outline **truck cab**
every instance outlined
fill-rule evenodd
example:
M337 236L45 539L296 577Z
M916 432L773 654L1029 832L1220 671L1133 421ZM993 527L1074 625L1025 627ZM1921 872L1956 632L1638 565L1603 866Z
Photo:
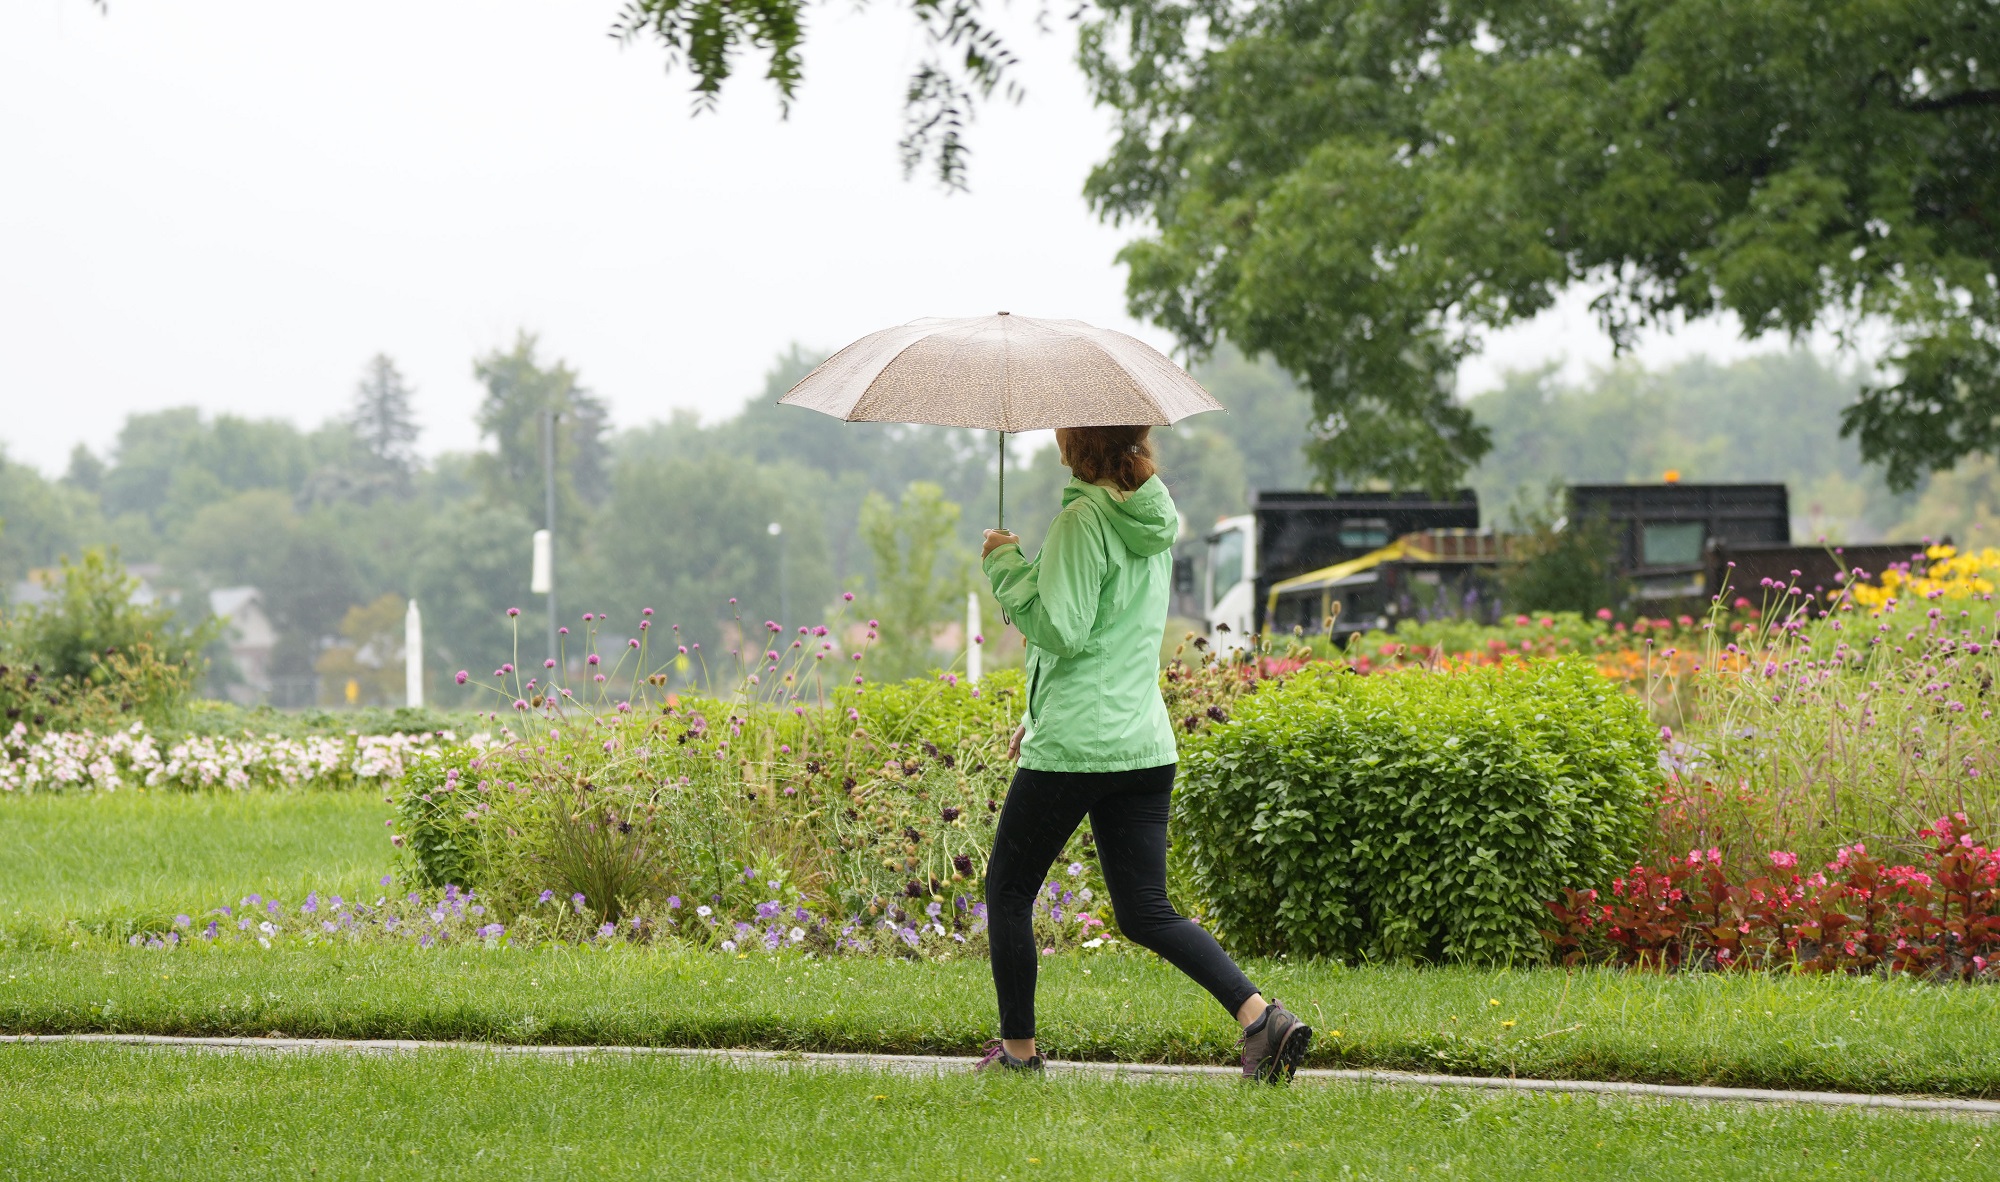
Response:
M1476 494L1467 488L1440 500L1418 492L1343 492L1331 494L1305 491L1254 490L1250 514L1222 519L1206 537L1202 614L1212 643L1225 650L1247 647L1265 627L1266 599L1275 583L1373 553L1410 532L1440 529L1472 530L1480 524Z
M1254 514L1221 519L1206 539L1203 587L1203 617L1211 642L1225 652L1248 647L1254 637L1257 605L1255 593L1256 535Z

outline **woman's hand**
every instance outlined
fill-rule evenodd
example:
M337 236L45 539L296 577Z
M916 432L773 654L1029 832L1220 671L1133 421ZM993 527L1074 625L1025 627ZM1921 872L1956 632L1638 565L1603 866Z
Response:
M1018 536L1009 531L994 529L985 530L982 554L982 560L996 549L1002 546L1011 544L1018 546L1019 540Z
M1017 726L1010 739L1006 758L1011 762L1017 762L1019 757L1020 749L1025 733L1025 724Z

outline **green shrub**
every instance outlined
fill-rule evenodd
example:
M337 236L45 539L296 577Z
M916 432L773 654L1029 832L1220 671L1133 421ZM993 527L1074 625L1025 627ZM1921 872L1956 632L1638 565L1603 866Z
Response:
M1658 778L1656 736L1641 704L1577 659L1439 673L1413 672L1362 677L1333 667L1312 666L1241 701L1229 722L1203 728L1183 741L1182 787L1176 794L1177 851L1218 933L1242 952L1398 960L1524 961L1542 958L1546 905L1566 887L1599 887L1630 865L1649 824Z
M45 604L0 613L0 729L1 734L17 721L29 730L117 730L137 719L157 728L174 720L191 694L200 669L200 651L214 633L213 624L190 630L178 625L170 608L132 602L134 583L114 554L91 548L76 564L63 559L60 578Z

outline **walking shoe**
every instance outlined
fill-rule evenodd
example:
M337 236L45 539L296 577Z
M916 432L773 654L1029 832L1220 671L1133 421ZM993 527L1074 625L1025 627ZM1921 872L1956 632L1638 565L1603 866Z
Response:
M1244 1079L1270 1083L1289 1082L1306 1056L1313 1031L1274 999L1259 1019L1243 1031L1241 1060Z
M988 1044L984 1055L974 1067L975 1072L999 1070L1040 1073L1044 1072L1044 1060L1039 1053L1025 1060L1017 1058L1007 1053L1001 1040L995 1039Z

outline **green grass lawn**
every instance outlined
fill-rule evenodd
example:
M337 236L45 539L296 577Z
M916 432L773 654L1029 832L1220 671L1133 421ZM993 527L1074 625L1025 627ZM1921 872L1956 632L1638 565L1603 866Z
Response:
M457 1051L356 1057L323 1054L238 1056L120 1047L0 1047L0 1176L12 1178L345 1178L630 1177L809 1179L1472 1178L1797 1179L1807 1177L1978 1179L2000 1177L1992 1124L1975 1120L1774 1106L1695 1104L1310 1084L1280 1090L1209 1081L1135 1083L1058 1078L905 1077L808 1069L774 1070L604 1056L553 1062Z
M271 950L240 947L151 951L90 942L77 949L0 950L0 1031L48 1033L86 1031L494 1040L507 1042L755 1047L969 1054L994 1033L994 1001L986 964L725 955L631 948ZM1318 1031L1310 1064L1548 1077L2000 1096L2000 989L1850 979L1753 975L1664 977L1609 971L1360 968L1264 962L1248 965L1255 980L1307 1016ZM1148 954L1055 957L1045 962L1040 999L1041 1041L1060 1058L1231 1063L1236 1028L1206 994Z
M94 927L115 929L133 921L161 926L177 912L198 913L256 890L301 898L308 889L361 892L388 871L391 852L383 822L392 812L378 793L149 793L123 791L82 795L41 794L0 800L0 921L12 916L81 921Z
M969 1053L994 1031L994 1001L985 962L818 961L627 947L421 950L406 947L130 949L116 939L135 920L162 927L177 910L196 914L255 890L299 900L309 888L371 896L389 861L380 796L326 793L124 794L0 798L0 1030L333 1036ZM2000 1096L2000 989L1858 979L1753 975L1665 977L1609 971L1414 969L1264 961L1245 965L1259 985L1303 1014L1319 1031L1311 1063L1484 1074ZM1230 1063L1236 1028L1206 995L1155 958L1139 953L1062 956L1046 961L1040 1009L1044 1045L1065 1058Z

